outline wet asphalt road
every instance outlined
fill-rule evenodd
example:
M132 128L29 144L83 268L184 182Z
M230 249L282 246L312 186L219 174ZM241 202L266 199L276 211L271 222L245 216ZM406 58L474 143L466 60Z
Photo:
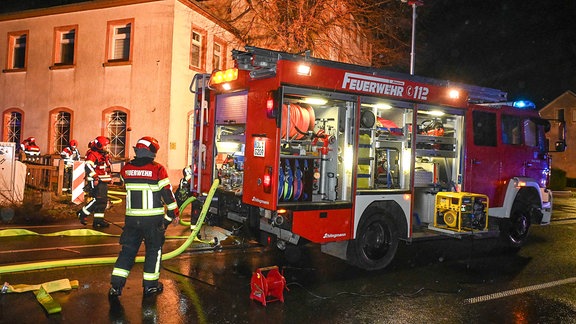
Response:
M63 267L1 274L0 280L13 284L35 284L66 278L79 280L79 288L64 292L55 292L50 295L63 307L60 313L48 315L30 292L0 295L0 323L77 323L83 321L94 323L430 323L576 323L576 198L556 197L552 225L543 227L532 227L529 241L521 251L513 255L500 248L496 240L444 240L401 244L397 258L387 269L371 272L359 270L336 258L322 254L316 245L306 245L301 262L289 264L277 250L262 247L239 236L230 237L221 243L221 248L213 249L207 244L195 244L177 257L164 261L161 276L165 291L156 297L143 299L141 290L142 264L135 265L119 303L110 303L107 294L112 264ZM0 238L0 261L1 265L100 256L115 256L120 249L117 244L122 218L117 211L106 216L116 224L102 231L113 236L57 237L32 235ZM265 306L249 298L251 276L256 269L277 264L283 271L288 290L284 291L284 302L270 302ZM37 233L53 233L64 229L83 228L73 220L64 224L26 228ZM183 243L183 237L167 240L165 251L171 251ZM172 236L187 235L188 227L172 227L168 234ZM206 239L222 233L207 227L202 233Z

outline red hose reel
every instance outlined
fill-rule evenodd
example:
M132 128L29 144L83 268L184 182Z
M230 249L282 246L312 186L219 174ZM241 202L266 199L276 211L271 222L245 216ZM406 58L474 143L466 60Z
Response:
M268 302L279 301L284 302L283 292L285 288L287 290L285 277L280 273L277 266L269 266L271 267L258 268L253 274L251 280L251 290L250 299L261 302L265 307Z

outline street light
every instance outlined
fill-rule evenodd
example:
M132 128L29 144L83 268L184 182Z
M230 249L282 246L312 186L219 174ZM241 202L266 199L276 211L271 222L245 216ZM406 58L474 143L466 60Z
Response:
M423 0L400 0L405 3L406 3L412 7L412 28L411 43L410 66L410 74L414 76L414 71L415 51L415 38L416 18L417 16L416 11L416 7L424 5L424 4Z

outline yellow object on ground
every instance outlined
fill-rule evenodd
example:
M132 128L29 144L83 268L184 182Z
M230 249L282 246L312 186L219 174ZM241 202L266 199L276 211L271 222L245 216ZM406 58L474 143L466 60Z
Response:
M52 314L60 312L61 308L60 304L55 301L49 293L60 291L68 291L74 288L78 288L80 283L76 280L71 281L68 279L61 279L40 284L24 284L10 285L6 282L2 289L2 293L19 293L33 291L39 303L41 304L48 314Z

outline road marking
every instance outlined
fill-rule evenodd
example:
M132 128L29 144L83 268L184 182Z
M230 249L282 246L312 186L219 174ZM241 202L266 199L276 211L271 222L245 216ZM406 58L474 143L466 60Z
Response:
M550 282L531 286L524 287L491 294L466 299L464 302L466 304L472 304L492 300L506 297L527 292L538 290L552 287L576 282L576 277L571 277L573 278L569 278Z
M549 225L560 225L571 224L576 223L576 218L565 218L563 219L553 219Z
M36 252L43 251L60 250L69 251L73 249L89 248L96 247L119 246L119 244L117 243L108 243L104 244L94 244L84 245L64 246L60 246L40 248L23 249L17 250L0 251L0 254L9 254L17 253Z

